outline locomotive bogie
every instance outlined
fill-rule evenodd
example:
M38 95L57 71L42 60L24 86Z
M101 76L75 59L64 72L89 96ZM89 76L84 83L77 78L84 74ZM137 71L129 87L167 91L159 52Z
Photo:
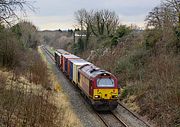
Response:
M98 101L91 99L91 103L93 107L96 111L111 111L117 108L118 104L119 103L115 100L106 100Z

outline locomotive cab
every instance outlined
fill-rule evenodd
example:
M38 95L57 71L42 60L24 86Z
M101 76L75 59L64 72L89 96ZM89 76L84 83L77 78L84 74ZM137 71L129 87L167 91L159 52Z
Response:
M117 100L118 98L118 90L116 82L116 80L109 76L100 76L102 77L98 77L96 80L95 87L94 85L93 99L96 100L96 99L99 100Z
M93 95L93 106L96 110L101 111L108 110L112 110L116 108L118 104L117 102L118 98L118 90L117 79L113 76L111 74L103 73L105 74L101 74L101 75L96 77L94 82Z

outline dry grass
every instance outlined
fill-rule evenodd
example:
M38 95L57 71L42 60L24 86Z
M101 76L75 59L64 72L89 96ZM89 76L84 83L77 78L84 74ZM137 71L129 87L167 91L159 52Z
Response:
M59 117L60 118L55 121L58 123L58 120L64 119L61 122L61 126L64 127L80 127L83 125L80 122L80 121L74 113L67 97L62 91L60 82L58 82L56 75L50 70L52 69L50 65L48 67L48 73L51 84L51 89L56 92L53 92L50 100L50 103L54 103L52 104L55 105L58 109L62 111L57 117ZM41 49L39 48L38 50L40 53L45 63L46 62L47 64L47 61Z
M54 104L57 107L62 111L63 111L62 115L60 112L59 118L64 120L62 121L62 127L80 127L82 126L79 119L78 118L74 113L67 97L65 94L65 93L62 92L61 85L58 81L56 76L53 72L49 71L49 75L52 83L52 89L56 92L53 92L52 99L50 99Z
M22 77L21 77L17 80L13 78L13 73L9 72L1 72L0 78L4 76L2 75L7 75L6 81L5 81L3 86L1 83L1 88L0 97L1 101L0 102L0 125L3 126L48 126L52 125L53 127L56 126L53 122L53 120L55 117L57 113L57 108L48 102L49 93L43 89L40 85L36 85L29 82L26 78Z
M41 85L36 85L32 83L28 83L30 82L25 78L21 76L18 81L12 79L13 74L10 72L4 72L0 71L0 100L1 98L0 105L0 126L37 126L50 127L48 126L55 127L80 127L82 126L79 120L76 116L71 109L70 105L66 96L61 92L48 91L44 89Z

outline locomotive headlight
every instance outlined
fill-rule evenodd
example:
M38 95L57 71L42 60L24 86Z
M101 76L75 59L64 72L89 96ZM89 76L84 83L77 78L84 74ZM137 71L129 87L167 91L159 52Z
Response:
M93 96L96 98L100 98L100 96L98 95Z
M112 95L112 98L117 98L119 96L115 95Z

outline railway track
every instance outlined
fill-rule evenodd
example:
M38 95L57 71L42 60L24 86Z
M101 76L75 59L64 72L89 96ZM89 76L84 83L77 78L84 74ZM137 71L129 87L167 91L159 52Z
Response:
M54 58L54 54L53 54L44 46L42 46L42 48L50 58L54 61L55 61Z
M126 120L126 122L121 119L119 119L121 118L117 116L119 115L112 112L108 112L104 113L95 112L97 115L101 120L104 124L105 126L110 127L130 127L129 123L128 125L127 122ZM151 125L150 125L139 117L139 116L130 110L120 102L117 103L120 105L117 105L121 107L119 108L123 108L128 114L132 116L139 121L144 124L145 127L151 127ZM49 57L54 61L55 61L54 58L54 54L53 54L44 46L42 46L42 48Z
M125 122L118 117L112 112L108 111L110 112L102 113L100 113L96 112L96 113L98 116L102 121L106 127L129 127Z
M142 122L145 126L150 127L151 127L151 125L145 121L139 116L135 113L133 112L120 102L118 101L119 106L122 108L124 108L128 113L129 111L129 115L130 114L137 119Z

